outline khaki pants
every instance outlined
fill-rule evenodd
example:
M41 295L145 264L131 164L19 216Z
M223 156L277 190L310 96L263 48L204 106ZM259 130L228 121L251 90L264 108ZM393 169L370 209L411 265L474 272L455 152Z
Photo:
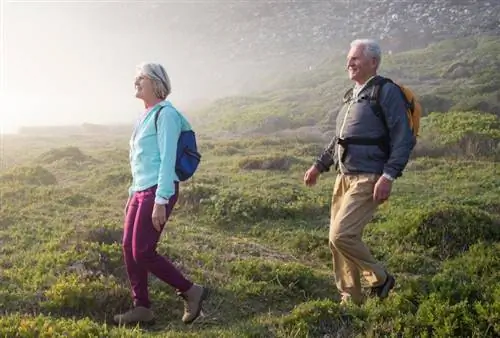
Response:
M364 276L370 286L378 286L385 282L387 276L385 270L374 258L362 240L362 234L366 225L372 218L379 204L373 200L373 189L380 175L372 174L348 175L339 174L335 182L332 201L330 230L329 237L329 245L332 253L336 285L344 301L349 299L358 304L363 301L361 290L360 273Z

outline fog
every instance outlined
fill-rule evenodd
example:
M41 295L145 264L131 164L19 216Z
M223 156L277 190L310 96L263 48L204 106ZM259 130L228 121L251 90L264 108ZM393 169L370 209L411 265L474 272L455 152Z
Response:
M429 41L486 31L498 32L499 3L495 2L425 0L421 3L382 0L289 2L285 1L93 1L1 1L1 83L0 120L2 132L12 132L21 126L37 126L91 123L103 124L132 123L142 108L140 101L134 98L133 82L136 64L145 61L162 62L171 78L173 91L169 99L180 108L188 111L221 97L265 89L274 76L311 69L325 57L344 57L349 41L358 37L371 37L380 40L385 49L402 50L426 45Z
M1 114L3 131L12 130L21 125L60 125L86 122L99 123L130 123L141 109L141 102L134 98L133 80L135 75L135 66L142 61L155 61L164 64L171 78L173 89L171 100L183 106L200 99L206 99L229 91L221 67L220 56L202 47L207 29L196 29L199 13L195 10L188 16L191 5L149 4L134 2L55 2L4 2L2 17L3 38L2 45L2 76L3 84ZM188 31L186 25L192 26Z

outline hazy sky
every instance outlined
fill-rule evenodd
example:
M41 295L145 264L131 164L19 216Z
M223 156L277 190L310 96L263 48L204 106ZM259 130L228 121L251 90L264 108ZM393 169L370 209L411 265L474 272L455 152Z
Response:
M2 4L0 21L2 26L1 57L2 94L0 108L2 129L7 132L21 125L55 125L88 122L97 123L132 122L142 108L141 102L134 97L133 81L135 74L135 66L142 61L153 61L163 63L171 78L174 93L168 98L182 108L190 101L218 93L218 82L222 75L216 65L224 63L223 54L215 48L208 54L206 38L213 36L204 20L203 12L196 1L179 2L129 1L18 1L0 0Z
M173 92L169 99L185 112L192 104L258 89L291 73L298 74L329 58L345 57L350 39L395 34L384 41L389 48L418 43L423 47L429 40L429 34L442 37L448 31L462 30L458 35L486 29L498 30L498 2L426 0L425 4L410 0L387 1L371 0L146 0L50 0L0 0L0 126L3 131L11 132L21 125L58 125L88 123L132 123L143 108L142 103L134 97L135 66L144 61L161 62L171 77ZM408 39L401 35L402 27L413 29Z

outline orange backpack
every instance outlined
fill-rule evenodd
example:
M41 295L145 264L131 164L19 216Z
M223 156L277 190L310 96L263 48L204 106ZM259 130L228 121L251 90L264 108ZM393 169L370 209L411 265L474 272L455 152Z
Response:
M422 113L422 108L420 104L412 90L408 87L394 82L389 78L379 77L380 79L374 84L371 97L370 98L375 104L375 110L379 109L380 113L382 113L382 110L378 100L380 90L384 84L389 82L394 84L399 87L402 93L403 98L405 102L408 119L409 124L413 134L415 137L419 136L420 122L421 117ZM382 118L385 125L385 120L383 114L377 114L377 111L374 112Z

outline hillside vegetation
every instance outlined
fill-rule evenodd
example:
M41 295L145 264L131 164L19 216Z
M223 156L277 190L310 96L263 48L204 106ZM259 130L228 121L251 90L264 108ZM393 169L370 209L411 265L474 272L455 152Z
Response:
M130 178L127 160L127 137L107 139L102 136L43 138L43 147L34 145L41 140L36 137L9 136L3 139L5 156L16 160L0 172L0 253L0 335L8 337L312 337L494 337L500 335L500 176L498 170L499 120L498 115L472 112L432 113L422 123L422 138L405 173L395 184L392 198L381 207L366 230L365 237L374 253L397 277L396 289L385 301L371 299L361 307L341 307L333 279L331 256L327 245L330 201L334 177L332 173L324 174L315 188L306 188L302 182L303 174L324 145L322 141L293 138L264 137L233 140L199 139L204 161L193 180L181 186L181 197L159 245L159 251L169 256L189 276L213 290L201 318L188 327L181 323L182 303L168 286L151 276L150 292L158 322L151 328L117 327L109 323L112 315L129 307L131 303L121 250L122 212ZM477 140L487 140L476 148L469 146Z
M332 128L335 123L335 117L341 104L344 93L351 84L345 72L345 62L343 58L336 56L305 72L275 78L271 90L245 96L224 98L205 108L190 114L199 126L200 131L208 135L219 135L258 134L265 135L279 133L289 129L303 128L303 133L317 132L322 133ZM496 75L500 66L500 38L496 36L483 36L447 40L432 44L425 48L392 54L383 56L380 74L389 77L412 88L421 101L425 115L430 112L463 111L476 110L496 114L500 113L500 85ZM350 46L345 45L346 52Z

